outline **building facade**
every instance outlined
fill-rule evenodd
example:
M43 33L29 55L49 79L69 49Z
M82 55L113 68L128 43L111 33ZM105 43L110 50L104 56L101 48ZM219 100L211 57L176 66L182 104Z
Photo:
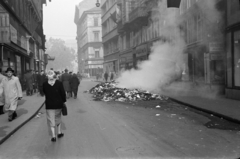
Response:
M8 67L12 67L15 71L16 75L22 80L23 75L25 71L30 69L38 71L45 69L47 62L47 55L45 55L45 36L43 32L43 13L42 8L43 4L46 4L46 0L19 0L15 1L11 0L4 0L0 2L0 62L1 60L0 66L3 71Z
M225 55L226 61L226 96L229 98L240 100L240 66L239 68L240 60L240 10L239 5L240 7L240 2L237 0L230 0L232 1L227 1L227 21L226 32L227 30L226 37L226 57Z
M114 0L102 0L101 11L102 9L102 27L103 35L102 40L103 38L104 58L104 72L116 72L116 74L119 70L119 47L120 49L119 41L120 43L119 38L120 38L118 33L117 24L120 19L119 14L120 16L119 4L121 4L120 1Z
M91 76L96 76L103 73L103 55L102 40L102 36L101 15L101 11L99 8L95 7L91 9L83 12L77 23L77 30L78 52L78 57L79 71L83 73L87 74Z

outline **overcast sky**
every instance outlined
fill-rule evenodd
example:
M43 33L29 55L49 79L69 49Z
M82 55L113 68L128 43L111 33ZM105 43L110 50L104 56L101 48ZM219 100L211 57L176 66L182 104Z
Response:
M83 0L52 0L51 2L47 1L47 5L45 6L44 4L43 9L43 18L44 34L46 35L46 39L48 39L51 37L56 38L60 38L65 40L70 39L75 39L76 35L76 26L74 22L75 6L81 2Z

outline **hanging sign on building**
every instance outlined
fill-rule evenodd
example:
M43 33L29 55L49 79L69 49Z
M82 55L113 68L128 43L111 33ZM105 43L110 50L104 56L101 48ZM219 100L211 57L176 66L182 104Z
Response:
M10 29L11 35L10 33L10 38L13 43L17 44L17 30L11 25L10 24Z

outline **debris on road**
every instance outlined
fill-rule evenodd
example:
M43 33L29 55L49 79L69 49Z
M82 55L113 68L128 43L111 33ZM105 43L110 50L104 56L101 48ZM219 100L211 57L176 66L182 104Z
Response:
M167 100L167 98L163 96L161 96L157 94L153 94L147 91L139 90L140 89L135 89L119 88L117 87L117 83L113 81L111 82L109 82L101 83L92 88L88 91L85 91L85 93L89 92L89 93L93 94L93 98L97 101L106 101L104 102L113 101L118 101L122 102L133 101L137 101L141 100L145 101L156 100Z

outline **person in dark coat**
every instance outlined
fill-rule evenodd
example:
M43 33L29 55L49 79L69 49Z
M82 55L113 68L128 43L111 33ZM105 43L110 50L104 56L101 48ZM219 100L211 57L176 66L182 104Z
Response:
M43 83L43 91L45 95L46 100L45 101L46 114L47 118L48 125L50 128L52 134L50 135L52 136L51 140L52 142L56 142L56 135L55 130L57 127L57 137L60 138L64 136L64 135L61 128L62 121L61 120L61 115L63 104L67 101L66 99L66 95L62 82L56 79L56 76L54 72L55 71L49 70L47 74L48 80Z
M45 76L43 69L40 74L40 75L37 76L38 80L37 79L38 83L38 86L39 92L41 96L44 96L43 88L43 84L46 80L47 82L47 79L46 74Z
M106 71L104 74L105 82L109 81L108 80L108 73Z
M38 85L37 82L38 84L37 79L38 71L35 72L34 70L32 74L33 74L33 93L37 93L37 89Z
M80 82L76 74L73 74L72 78L70 80L71 90L72 90L74 95L74 99L78 98L77 97L78 88L80 83Z
M64 88L64 89L67 95L67 98L71 97L70 96L70 90L71 92L70 84L70 80L71 76L69 74L67 69L65 69L65 73L63 75L62 73L61 80L63 84Z
M24 75L24 79L26 83L26 94L28 95L32 95L33 93L33 84L34 80L33 77L32 70L31 70L27 71L28 72Z
M70 92L70 97L73 97L73 91L71 86L70 84L70 89L69 94ZM70 78L69 82L70 82L73 75L72 72L69 72Z

